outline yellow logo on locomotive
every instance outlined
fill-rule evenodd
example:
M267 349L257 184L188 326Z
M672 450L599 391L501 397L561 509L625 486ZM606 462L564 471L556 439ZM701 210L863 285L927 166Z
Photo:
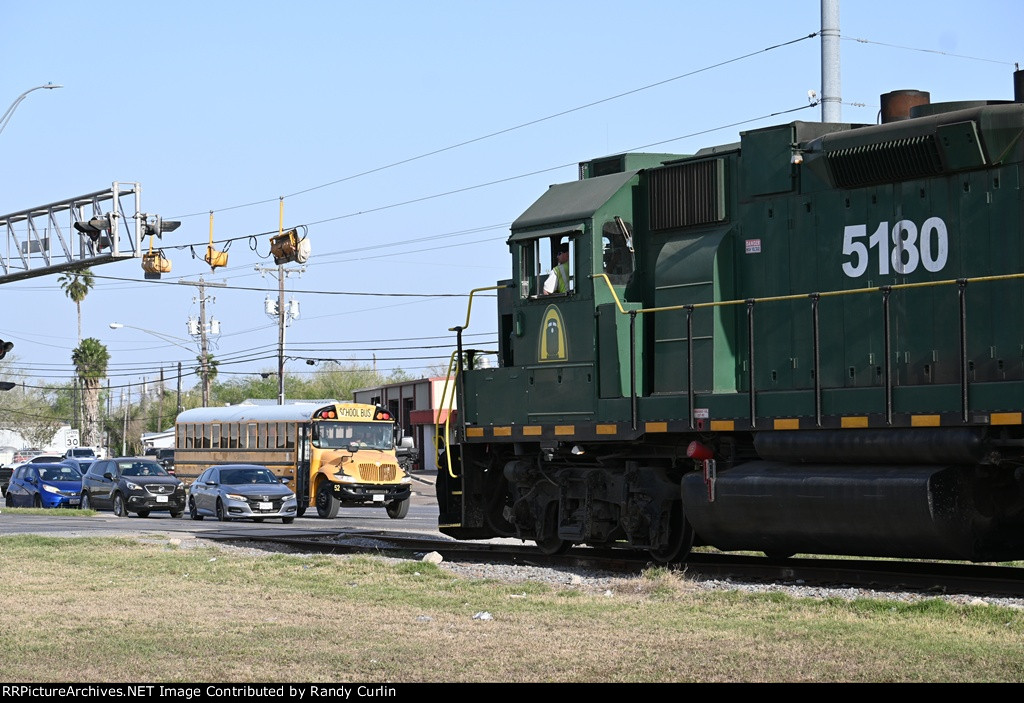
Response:
M547 362L566 361L568 357L564 321L557 307L550 304L545 311L541 322L538 349L538 362Z

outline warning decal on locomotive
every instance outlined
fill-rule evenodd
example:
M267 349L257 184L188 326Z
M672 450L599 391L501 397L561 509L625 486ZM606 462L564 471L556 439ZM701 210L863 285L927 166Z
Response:
M545 311L541 324L538 349L538 362L547 362L564 361L568 360L567 347L563 318L556 306L550 305Z

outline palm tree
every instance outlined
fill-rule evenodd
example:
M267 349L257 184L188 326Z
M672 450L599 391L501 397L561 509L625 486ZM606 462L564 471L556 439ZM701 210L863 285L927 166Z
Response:
M65 293L76 305L78 324L78 342L82 343L81 303L94 285L93 275L90 268L86 268L79 271L74 271L63 274L58 278L58 282Z
M75 366L76 373L83 389L83 425L85 429L84 445L99 446L101 442L99 416L99 393L101 380L105 377L110 356L108 350L96 338L85 338L72 353L72 360Z

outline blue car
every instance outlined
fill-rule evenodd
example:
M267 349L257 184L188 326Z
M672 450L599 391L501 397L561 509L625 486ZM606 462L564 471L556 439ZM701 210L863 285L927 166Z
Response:
M25 465L16 469L7 487L5 498L7 507L79 508L82 488L82 475L75 467L64 464L37 463Z

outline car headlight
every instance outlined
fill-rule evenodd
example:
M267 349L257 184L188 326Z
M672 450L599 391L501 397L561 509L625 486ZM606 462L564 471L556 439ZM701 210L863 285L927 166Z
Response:
M48 485L43 485L42 488L45 491L50 493L59 494L61 489Z
M230 494L225 494L225 497L231 500L241 501L244 502L248 499L243 495L237 494L232 494L228 493Z
M137 491L141 491L143 489L140 485L130 481L125 481L125 487L129 490Z
M295 494L290 494L283 497L283 502L295 501L297 499L296 498Z

